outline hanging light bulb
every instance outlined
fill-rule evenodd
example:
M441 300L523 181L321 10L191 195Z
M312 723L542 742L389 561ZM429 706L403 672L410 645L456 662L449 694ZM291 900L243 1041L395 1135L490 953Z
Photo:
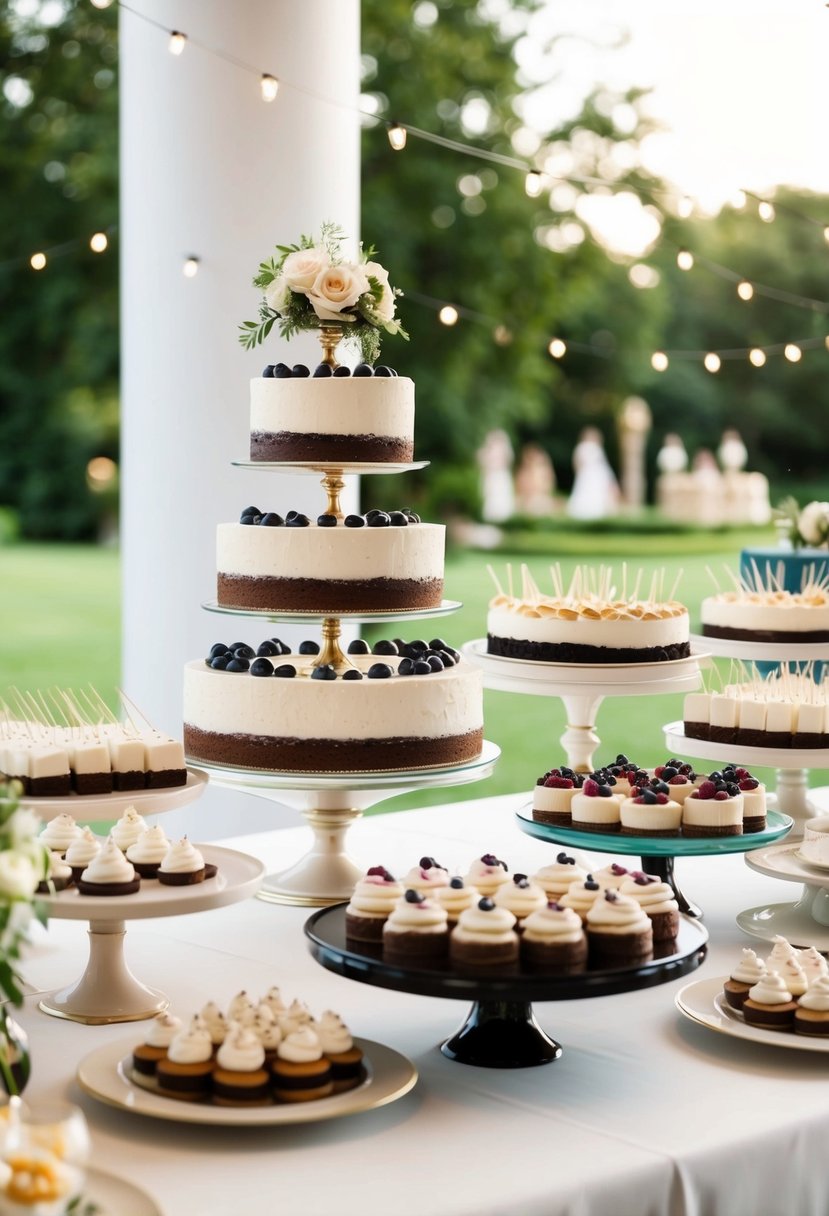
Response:
M693 212L693 200L687 196L683 196L678 200L677 207L677 213L680 218L689 218Z
M730 204L734 210L741 210L746 206L747 200L746 193L741 189L737 189L730 199Z
M29 259L31 268L36 271L39 271L45 268L47 263L47 258L44 252L35 252Z
M796 363L800 361L802 357L802 350L796 343L787 343L784 348L784 356L789 362Z
M752 348L749 353L749 362L755 367L761 367L765 365L766 361L766 353L760 348Z
M266 102L271 102L275 100L277 96L279 88L279 82L276 77L268 73L263 73L260 82L260 88L262 99Z
M823 228L823 235L826 242L829 243L829 224Z
M90 239L90 247L93 252L98 253L102 253L107 249L108 243L108 239L105 233L101 232L96 232Z
M775 218L775 208L770 202L763 200L758 203L758 212L759 216L764 222L769 223L773 222Z
M114 0L91 0L92 6L100 10L103 10L111 6Z
M558 338L553 338L548 345L549 354L554 358L559 359L563 357L568 349L565 342Z
M453 305L445 305L440 310L438 314L439 321L444 325L450 327L455 325L460 317L458 311Z
M388 137L391 148L396 151L401 151L406 147L407 139L407 129L399 123L391 123L388 128Z
M653 369L660 372L665 371L669 365L669 360L667 355L662 351L657 351L652 354L650 362Z
M187 36L183 33L175 30L171 32L168 48L171 54L178 56L182 54L187 41Z
M708 352L705 356L703 362L706 370L713 374L718 372L721 367L721 359L715 352Z
M684 249L680 249L677 254L676 262L679 268L684 271L690 271L694 265L694 258L690 251Z
M190 255L185 260L183 264L182 271L185 277L192 278L196 276L198 272L200 263L200 259L194 255Z
M503 347L511 344L513 340L513 333L508 327L502 324L498 324L493 331L493 339L496 345Z
M828 352L829 350L829 334L824 337L824 343L827 350Z
M533 198L537 198L541 195L543 188L543 178L541 173L537 170L531 170L527 172L525 179L525 191L528 197Z
M753 286L750 282L743 280L737 284L737 293L740 299L747 302L753 298L754 292Z

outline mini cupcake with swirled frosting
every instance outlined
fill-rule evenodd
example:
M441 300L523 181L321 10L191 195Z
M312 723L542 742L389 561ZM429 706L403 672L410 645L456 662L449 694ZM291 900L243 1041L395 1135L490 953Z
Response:
M819 1036L829 1035L829 976L823 975L812 982L807 991L798 1000L793 1022L794 1033Z
M158 1062L156 1072L158 1091L164 1095L187 1101L200 1101L209 1096L214 1066L212 1042L208 1031L198 1016L193 1018L188 1026L180 1029L173 1037L169 1044L166 1057Z
M651 921L654 942L664 943L677 937L679 929L679 907L672 888L657 876L635 871L620 885L619 892L634 899L643 909Z
M766 963L758 957L755 951L749 948L743 948L741 958L724 984L724 994L726 1002L734 1009L741 1010L750 990L766 972Z
M811 946L798 952L797 959L806 976L809 985L813 984L816 980L829 975L829 966L826 959L815 947Z
M246 1027L234 1022L217 1052L212 1081L214 1103L223 1106L251 1106L268 1104L270 1100L270 1072L265 1066L265 1049L252 1027Z
M492 898L484 896L474 905L462 913L450 936L449 949L450 962L460 970L497 970L512 969L517 965L519 954L519 937L515 930L516 918L508 909L498 906Z
M277 1020L284 1038L295 1031L308 1027L315 1028L315 1021L308 1005L298 999L294 999L286 1011Z
M73 885L74 881L72 868L58 852L52 851L49 855L49 867L47 876L38 883L36 890L38 894L49 895L62 891Z
M580 917L583 923L586 923L587 914L594 904L602 896L602 888L593 875L588 873L582 881L577 880L571 883L566 892L558 901L564 907L573 909Z
M157 877L159 868L170 847L170 843L162 827L155 824L141 833L135 842L126 849L126 857L133 865L142 878L152 879Z
M358 942L381 943L384 923L405 891L403 885L384 866L372 866L357 883L345 913L346 933L347 939Z
M207 1028L210 1035L214 1051L223 1043L228 1031L228 1022L223 1013L214 1001L208 1001L200 1011L200 1016Z
M750 990L749 994L742 1007L743 1017L748 1024L769 1030L789 1030L793 1029L794 1015L798 1007L779 972L767 970Z
M414 889L408 889L403 898L399 900L384 926L383 935L383 960L396 965L426 967L442 962L447 953L449 933L447 912L437 901Z
M272 1066L273 1093L277 1100L292 1103L318 1099L328 1096L333 1092L333 1082L331 1066L324 1054L318 1035L309 1026L287 1034L277 1049L277 1057Z
M449 884L450 878L448 870L432 857L424 856L404 877L402 881L403 890L414 890L430 896L434 894L436 890Z
M618 891L607 890L593 905L586 915L586 927L590 957L600 965L611 966L621 966L639 962L651 957L653 952L653 931L649 917L636 901Z
M159 865L157 875L159 882L165 885L178 886L197 884L205 880L206 876L205 860L201 852L185 837L174 843L170 844Z
M532 876L533 881L542 887L549 900L555 900L564 895L572 883L577 880L583 881L587 876L587 872L572 856L561 850L556 856L556 861L543 867Z
M74 838L66 849L65 860L71 867L74 880L78 882L84 870L101 851L103 843L92 831L89 826L85 826L78 836Z
M546 905L548 899L543 889L525 874L515 873L512 877L512 882L502 885L496 892L494 899L496 906L508 909L516 917L516 931L520 934L523 930L523 923L530 914Z
M140 836L147 828L147 823L134 806L129 806L123 813L120 818L113 826L110 836L125 854L129 847L137 841Z
M341 1092L356 1087L363 1078L364 1074L362 1049L354 1043L350 1030L338 1014L330 1010L325 1010L320 1018L317 1027L317 1032L324 1055L331 1065L334 1093Z
M482 896L494 897L497 890L510 881L509 869L506 863L490 852L473 861L466 876L466 881L480 892Z
M78 886L80 894L101 897L133 894L139 890L141 879L114 840L110 835L100 851L83 871Z
M151 1022L144 1042L136 1046L133 1051L133 1069L143 1076L155 1077L158 1062L165 1058L170 1044L175 1035L181 1030L181 1019L165 1011L158 1014Z
M51 851L57 852L63 857L73 840L80 836L82 829L71 815L65 812L61 812L46 824L37 837L39 842Z
M246 990L239 990L229 1003L226 1016L228 1022L235 1021L243 1025L249 1025L254 1021L256 1006Z
M450 930L456 925L461 914L481 897L477 889L467 884L460 875L453 875L448 886L442 887L436 892L435 897L442 908L446 911Z
M521 963L534 972L550 972L571 973L583 970L587 959L587 941L581 918L573 909L565 907L555 901L548 901L543 907L531 913L526 919L520 945Z

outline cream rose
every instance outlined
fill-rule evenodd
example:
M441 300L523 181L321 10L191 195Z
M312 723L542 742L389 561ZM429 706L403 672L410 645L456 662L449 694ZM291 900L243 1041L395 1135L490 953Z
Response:
M379 300L373 300L371 311L381 322L386 323L393 319L395 311L395 296L389 284L389 278L388 271L380 264L373 262L366 262L362 268L367 278L375 278L380 284L382 292Z
M40 879L31 860L25 855L9 851L0 853L0 899L17 900L31 900Z
M269 307L276 312L281 313L286 307L288 303L290 295L290 289L285 279L284 275L280 274L277 278L267 285L264 292L266 301Z
M800 513L797 525L799 533L807 544L816 545L824 544L829 536L829 502L814 501L806 505Z
M295 251L287 255L281 267L281 276L290 290L297 292L307 292L311 290L320 274L331 266L330 257L325 249L317 247Z
M346 321L354 321L355 317L343 315L343 310L353 307L364 293L370 289L363 267L344 263L321 271L307 294L316 315L323 320Z

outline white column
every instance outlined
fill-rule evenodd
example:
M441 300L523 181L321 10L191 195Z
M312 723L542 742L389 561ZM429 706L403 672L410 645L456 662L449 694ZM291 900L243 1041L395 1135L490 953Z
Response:
M247 354L237 342L238 323L256 316L259 296L249 281L276 243L291 243L331 219L356 238L359 230L359 0L236 0L142 0L142 11L169 29L174 24L192 39L179 57L169 53L167 34L121 9L121 197L122 409L123 688L156 725L180 733L182 670L185 660L205 654L211 642L299 633L207 613L198 605L215 596L215 529L251 503L283 512L291 507L318 515L325 501L317 479L234 469L230 461L248 456L248 382L269 361L318 363L320 347L312 334L284 343L275 332L265 346ZM196 42L223 52L283 81L275 102L263 102L257 76L207 53ZM190 253L201 259L196 277L186 279L181 268ZM339 104L327 104L299 88Z

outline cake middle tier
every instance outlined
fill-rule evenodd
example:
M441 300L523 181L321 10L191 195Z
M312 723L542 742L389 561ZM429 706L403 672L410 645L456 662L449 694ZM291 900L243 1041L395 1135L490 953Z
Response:
M344 526L268 527L225 522L217 528L217 597L219 605L277 611L307 611L335 615L339 612L374 612L438 607L443 599L445 531L444 525L417 523L402 527L348 527Z

